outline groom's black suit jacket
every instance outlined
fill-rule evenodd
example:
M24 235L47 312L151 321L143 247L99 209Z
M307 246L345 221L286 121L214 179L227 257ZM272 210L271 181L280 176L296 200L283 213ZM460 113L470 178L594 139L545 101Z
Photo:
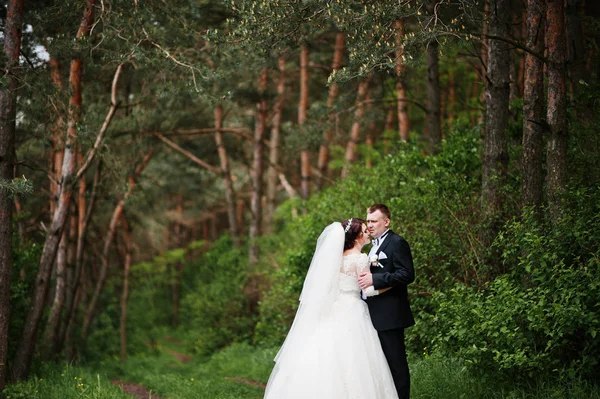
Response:
M385 239L377 251L379 262L383 267L375 266L370 267L373 278L373 285L376 290L388 287L393 288L376 296L368 297L367 303L375 330L381 331L408 327L415 324L408 298L407 286L414 281L415 275L412 257L409 245L405 239L390 230ZM382 251L388 258L381 259Z

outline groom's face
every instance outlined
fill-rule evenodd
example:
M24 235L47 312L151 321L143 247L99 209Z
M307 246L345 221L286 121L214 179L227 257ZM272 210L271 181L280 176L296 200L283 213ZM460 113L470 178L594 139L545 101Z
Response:
M377 238L381 236L389 227L390 221L387 217L378 210L377 210L372 213L368 213L367 218L367 225L369 233L373 238Z

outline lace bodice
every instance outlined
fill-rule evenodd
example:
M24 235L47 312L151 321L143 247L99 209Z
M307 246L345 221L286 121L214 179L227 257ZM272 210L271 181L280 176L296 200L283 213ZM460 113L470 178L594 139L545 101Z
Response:
M358 286L357 279L360 273L361 273L368 269L368 256L363 253L356 253L343 256L342 261L342 265L340 269L340 290L345 291L357 291L361 289Z

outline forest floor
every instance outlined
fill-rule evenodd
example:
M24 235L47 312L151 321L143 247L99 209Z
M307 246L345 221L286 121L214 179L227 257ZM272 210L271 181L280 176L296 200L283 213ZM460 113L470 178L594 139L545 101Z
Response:
M126 382L117 378L112 380L113 384L120 387L123 391L125 393L136 399L162 399L157 393L147 389L146 387L138 383L130 382ZM163 342L168 342L176 346L176 351L170 344L167 348L162 347L163 355L169 354L183 365L190 363L193 359L193 357L180 351L185 350L185 343L178 339L170 336L163 337ZM223 378L236 384L243 384L247 386L260 388L260 389L264 390L266 386L264 383L246 378L231 376L226 376Z
M108 374L120 374L112 380L113 384L119 386L123 392L136 399L164 399L175 397L217 399L258 399L263 397L266 380L272 366L273 350L259 350L243 344L235 345L215 354L209 358L190 354L188 344L172 336L165 336L152 345L153 355L130 358L116 370L107 370Z
M277 349L256 347L241 343L234 344L210 356L193 355L193 345L165 335L145 351L129 357L125 362L113 359L76 366L68 364L49 363L41 365L28 380L8 387L3 393L9 399L221 399L262 399ZM413 355L408 357L411 370L411 396L415 399L439 399L458 398L481 399L600 399L600 386L582 381L560 381L550 378L536 378L528 383L516 385L513 380L499 380L498 376L473 374L463 361L456 359L449 359L438 356L423 356Z

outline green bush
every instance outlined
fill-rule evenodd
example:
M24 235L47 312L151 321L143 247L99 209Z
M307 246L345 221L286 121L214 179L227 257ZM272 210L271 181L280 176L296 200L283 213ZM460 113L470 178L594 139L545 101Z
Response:
M471 364L489 370L503 370L514 376L530 376L540 373L557 374L561 376L597 377L600 354L600 341L597 336L600 325L600 306L598 302L598 293L600 289L600 193L598 189L574 190L565 199L562 216L556 220L537 221L533 211L527 210L522 217L509 222L494 244L502 251L504 264L509 271L483 287L458 284L449 292L438 292L433 299L438 307L432 323L437 336L433 337L434 348L446 354L458 355Z
M310 263L318 235L327 224L350 217L366 217L366 207L377 202L386 202L392 212L392 229L406 238L410 243L416 267L417 280L410 287L412 306L418 319L427 320L433 310L429 294L436 289L450 285L451 281L470 281L480 278L484 250L477 243L479 177L481 165L479 157L479 130L467 128L459 120L443 145L442 152L436 156L427 156L416 144L398 143L392 155L380 156L372 169L361 169L344 180L303 202L290 201L279 208L278 217L282 227L273 239L283 243L277 255L279 268L268 274L271 286L261 301L255 339L258 343L273 345L281 344L293 319L304 278ZM408 330L408 341L412 350L418 351L429 342L430 323L419 321L416 329ZM293 209L305 214L293 219Z
M181 311L181 327L188 331L188 335L194 342L194 351L201 354L209 354L235 341L249 340L252 335L255 321L244 292L248 276L248 257L246 249L234 247L230 237L224 236L213 243L212 247L195 261L187 266L188 272L194 274L194 280L182 300Z

